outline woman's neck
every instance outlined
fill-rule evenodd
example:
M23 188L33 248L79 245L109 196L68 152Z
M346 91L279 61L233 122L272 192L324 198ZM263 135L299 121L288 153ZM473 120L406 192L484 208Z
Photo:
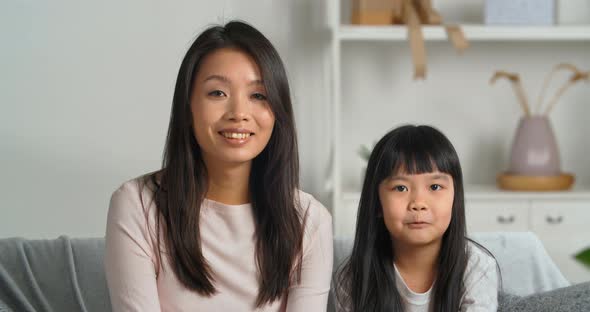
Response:
M236 164L223 164L212 162L206 162L208 177L208 190L206 196L207 199L230 205L238 205L248 203L250 202L249 181L251 166L251 162Z
M419 293L424 293L430 289L435 280L438 267L438 259L440 251L441 241L428 245L416 246L412 246L401 244L396 244L394 253L395 257L394 261L397 268L404 281L410 290Z

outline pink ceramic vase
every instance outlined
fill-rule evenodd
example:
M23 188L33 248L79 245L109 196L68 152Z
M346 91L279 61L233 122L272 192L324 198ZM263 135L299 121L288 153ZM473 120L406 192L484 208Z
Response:
M517 175L540 176L555 176L561 174L559 152L554 133L548 118L544 116L521 117L513 142L510 159L510 164L509 173Z

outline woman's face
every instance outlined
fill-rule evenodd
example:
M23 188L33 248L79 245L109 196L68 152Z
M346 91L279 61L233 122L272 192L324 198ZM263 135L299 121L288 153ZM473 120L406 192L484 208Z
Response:
M272 134L275 118L266 97L266 93L258 66L251 56L237 49L229 48L222 48L211 53L203 59L195 79L191 99L191 105L194 134L207 164L219 164L232 165L251 162L265 148Z
M379 196L383 211L383 219L394 243L409 246L418 246L441 242L443 235L449 226L451 220L454 197L454 187L452 175L436 171L430 173L418 174L408 174L401 172L384 180L379 187Z

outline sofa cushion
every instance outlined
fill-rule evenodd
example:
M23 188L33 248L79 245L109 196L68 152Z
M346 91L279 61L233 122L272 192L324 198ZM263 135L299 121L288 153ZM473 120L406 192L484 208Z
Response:
M499 307L498 311L504 312L569 312L590 311L590 282L579 284L557 289L551 291L538 293L523 297L507 294L501 294L499 298Z
M3 302L0 299L0 312L14 312L13 310L9 309L7 305Z
M20 238L0 239L0 312L33 311L112 311L103 267L104 238L73 239L63 236L54 240L28 240ZM539 240L531 233L490 233L476 235L474 238L493 252L502 268L505 289L520 289L522 293L540 292L565 286L567 282L547 255ZM500 311L590 311L590 283L570 287L523 297L503 294L500 298ZM350 252L352 241L348 239L336 239L334 243L334 269ZM528 310L529 305L537 308ZM524 275L534 276L532 280ZM519 280L524 286L519 285Z
M15 311L111 311L104 272L103 259L104 242L103 238L77 239L71 239L64 236L54 240L28 240L20 238L0 239L0 300L9 308Z

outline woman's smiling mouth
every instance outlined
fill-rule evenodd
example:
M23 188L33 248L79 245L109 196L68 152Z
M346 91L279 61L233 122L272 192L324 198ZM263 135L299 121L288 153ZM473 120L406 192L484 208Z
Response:
M218 132L224 139L224 141L228 143L233 146L239 146L243 145L248 142L251 137L255 135L253 132L247 129L241 128L233 128L231 129L224 129Z

